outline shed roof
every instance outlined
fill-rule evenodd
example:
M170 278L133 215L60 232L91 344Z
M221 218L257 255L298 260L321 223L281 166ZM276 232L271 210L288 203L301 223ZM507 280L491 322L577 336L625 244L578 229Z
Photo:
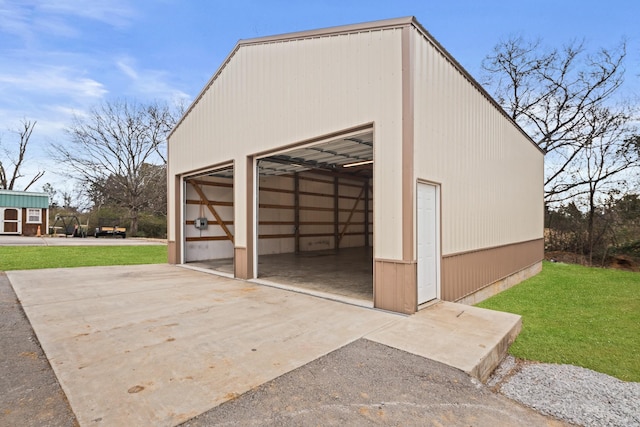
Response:
M0 190L0 207L23 208L49 208L49 195L46 193L40 193L19 191L7 190Z

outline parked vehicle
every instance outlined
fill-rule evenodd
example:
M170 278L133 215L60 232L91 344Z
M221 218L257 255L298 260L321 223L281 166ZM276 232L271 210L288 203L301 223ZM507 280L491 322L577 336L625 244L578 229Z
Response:
M118 237L126 238L126 228L118 226L117 221L100 219L99 222L99 226L95 228L95 237L106 236Z

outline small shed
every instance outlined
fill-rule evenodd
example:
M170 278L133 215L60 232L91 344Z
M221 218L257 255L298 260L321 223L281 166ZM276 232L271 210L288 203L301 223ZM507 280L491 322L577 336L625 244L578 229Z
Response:
M470 303L479 301L540 271L543 252L543 152L460 64L412 17L244 40L237 44L170 134L168 145L168 262L209 269L234 277L293 288L397 312L412 313L435 299Z
M46 233L48 229L49 194L43 193L28 192L8 190L0 190L0 234L5 234L31 236L37 235L39 227L42 234Z

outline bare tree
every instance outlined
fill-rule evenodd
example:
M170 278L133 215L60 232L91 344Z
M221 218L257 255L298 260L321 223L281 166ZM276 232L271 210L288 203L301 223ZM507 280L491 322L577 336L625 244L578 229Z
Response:
M613 114L605 107L596 111L588 117L588 133L592 136L581 151L579 162L582 166L576 174L576 181L587 183L585 194L587 209L587 250L590 264L592 263L594 248L604 236L607 227L596 229L595 222L596 213L602 204L597 200L598 194L625 193L626 182L628 178L628 171L632 168L640 166L640 158L639 154L640 140L637 136L630 137L633 128L629 125L630 117Z
M60 148L56 147L53 156L57 159L66 163L71 169L71 175L77 178L88 188L108 195L109 199L128 210L132 235L136 235L138 227L138 214L146 203L145 189L148 183L157 181L158 168L147 167L151 164L162 165L166 164L166 136L176 122L179 112L174 111L167 106L154 103L146 105L124 100L115 102L106 102L93 109L85 116L76 116L72 124L67 130L70 140ZM165 171L164 167L159 169Z
M483 62L485 81L493 91L497 100L520 126L531 135L534 140L546 153L545 197L548 203L566 200L580 193L586 193L589 182L588 178L581 179L578 172L582 169L584 159L581 154L595 138L612 140L605 135L594 135L595 130L616 133L620 130L612 126L593 128L593 117L602 115L603 108L607 110L607 117L612 123L625 124L628 117L626 110L612 105L612 97L621 86L624 75L623 61L626 55L626 47L624 42L612 50L601 49L594 54L587 53L583 43L574 42L560 49L544 49L539 41L528 41L520 37L513 37L496 45L492 54L488 55Z
M17 152L2 147L2 153L7 160L0 159L0 189L15 190L18 179L24 177L21 173L21 167L25 164L27 148L33 131L37 122L24 119L21 122L21 127L14 131L19 137L18 148ZM45 171L38 171L31 180L22 190L26 191L37 181L44 175Z

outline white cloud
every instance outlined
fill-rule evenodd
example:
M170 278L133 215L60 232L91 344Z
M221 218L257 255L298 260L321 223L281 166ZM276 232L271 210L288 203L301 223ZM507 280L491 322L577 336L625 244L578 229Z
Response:
M14 144L15 136L9 129L14 129L24 119L37 121L29 149L29 160L25 165L24 173L30 175L38 170L48 170L42 182L55 181L65 182L61 175L66 165L53 163L46 151L66 142L68 135L65 131L75 117L84 117L90 109L109 95L130 97L142 102L155 100L171 102L188 101L191 97L171 84L171 74L154 68L163 66L153 65L128 53L136 51L136 42L129 43L129 34L136 34L139 28L133 25L140 17L134 9L137 3L127 0L0 0L0 140L5 147Z
M191 99L189 95L182 91L173 87L168 83L169 77L168 73L164 71L149 69L137 69L136 59L129 57L122 57L116 61L117 67L130 79L129 90L132 94L148 99L162 99L174 102L187 101Z
M118 0L103 1L69 0L0 0L0 33L10 34L29 41L51 36L73 38L81 37L81 33L78 29L78 19L88 19L106 24L115 28L123 28L129 26L136 14L133 8L124 1Z
M14 92L18 91L23 92L39 92L41 96L66 94L69 98L100 98L106 94L107 90L101 83L89 78L81 76L78 72L67 67L59 66L44 66L39 69L30 70L24 73L16 74L0 74L0 86L5 91Z
M129 60L125 58L117 61L116 64L121 71L130 78L134 80L136 80L139 78L138 74L131 65L128 64Z
M44 0L38 2L38 7L42 12L63 15L69 15L92 19L116 27L123 27L128 25L135 14L134 10L130 6L127 2L118 0L103 1L95 0L90 1L82 0Z
M21 3L3 0L0 0L0 31L16 35L23 35L30 32L28 3Z

